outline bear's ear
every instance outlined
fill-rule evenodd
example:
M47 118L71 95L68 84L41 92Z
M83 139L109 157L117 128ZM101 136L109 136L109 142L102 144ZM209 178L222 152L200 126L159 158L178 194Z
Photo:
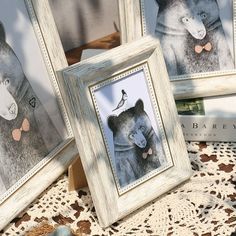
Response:
M156 4L157 3L159 7L162 7L167 5L167 2L171 1L169 0L156 0Z
M177 1L175 0L155 0L159 7L159 11L163 9L170 3L174 1Z
M135 107L135 112L139 113L144 111L144 105L142 100L140 99L136 102Z
M107 119L108 126L114 133L117 129L116 123L117 119L117 116L113 115L109 116Z
M0 24L0 39L1 41L5 41L6 35L5 34L5 30L3 25L1 21Z
M159 6L164 4L165 0L156 0L156 1Z

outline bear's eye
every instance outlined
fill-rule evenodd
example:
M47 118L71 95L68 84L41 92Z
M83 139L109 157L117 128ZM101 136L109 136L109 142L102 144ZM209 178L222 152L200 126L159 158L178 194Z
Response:
M129 137L131 140L134 139L134 133L130 133L129 136Z
M186 17L184 17L180 20L184 23L188 23L189 19Z
M201 20L202 19L206 19L207 18L207 14L204 12L200 13Z
M3 85L7 86L10 82L10 80L8 79L6 79L3 81Z
M140 126L140 131L143 132L145 131L145 127L144 126Z

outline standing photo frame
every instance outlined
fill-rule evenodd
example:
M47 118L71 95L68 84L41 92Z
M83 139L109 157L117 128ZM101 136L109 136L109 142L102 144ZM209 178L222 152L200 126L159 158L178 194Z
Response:
M169 75L172 82L173 91L176 99L182 99L232 94L236 92L235 77L235 0L228 0L227 3L219 0L209 1L207 6L200 1L194 5L192 0L184 1L179 1L180 5L175 1L170 0L166 1L158 0L153 0L149 1L143 0L119 0L121 39L122 43L130 42L150 33L160 39ZM194 49L198 44L203 45L212 39L210 53L206 54L207 50L203 48L202 53L197 53ZM206 23L209 12L213 13L215 9L214 19L210 18L214 25L209 26L210 22ZM191 21L192 26L186 25L185 20L190 20L185 17L191 15L190 19L196 19ZM203 39L199 39L198 35L194 35L195 31L203 32ZM202 29L194 28L197 24L196 18L201 23ZM223 55L220 52L221 44L225 47ZM172 10L178 12L178 14L171 14ZM206 19L200 19L200 13ZM217 38L219 42L215 42L212 38ZM158 10L161 3L161 14ZM213 63L218 68L213 68L212 61ZM176 46L176 51L171 49ZM205 23L209 24L204 28ZM230 57L223 57L227 54ZM185 58L193 61L186 61ZM180 14L183 9L183 15ZM214 59L211 57L214 53ZM191 68L194 63L195 67ZM220 60L223 59L224 63ZM191 9L195 9L195 12ZM171 18L176 17L176 19ZM212 84L212 86L207 85Z
M0 83L1 91L0 126L1 131L0 152L1 152L0 163L0 230L5 226L43 191L65 171L78 153L73 137L72 131L65 106L60 92L59 85L57 80L56 71L67 66L66 60L62 53L62 49L60 41L57 37L55 25L53 25L53 20L49 26L47 19L51 18L48 1L15 0L11 1L1 0L0 35L1 44L0 51L1 69Z
M132 1L119 0L120 21L121 31L121 38L123 43L135 40L147 34L150 34L160 39L163 52L166 56L166 63L171 65L168 55L170 60L173 53L163 41L171 44L180 45L178 38L183 38L186 33L188 34L188 42L181 40L182 49L175 53L177 58L184 51L187 58L194 58L189 51L194 52L195 58L192 62L199 71L199 66L204 64L209 65L209 61L220 64L210 57L201 61L201 53L218 55L214 49L218 43L209 35L214 35L215 39L222 43L223 47L228 47L225 51L230 52L233 59L233 64L235 64L235 0L219 1L221 0L203 1L197 1L187 0L183 1L139 0ZM173 75L172 69L168 70L174 95L184 134L186 140L199 141L235 141L234 129L235 111L234 106L236 99L235 93L236 89L235 77L235 68L227 70L223 69L202 72L177 75ZM205 37L201 40L196 39L196 33L193 32L194 27L194 19L199 21L201 26L206 25ZM205 45L211 40L211 48L203 48L199 53L195 51L197 45ZM195 41L196 45L190 43L189 49L183 49L184 44ZM217 36L216 31L221 31L220 37ZM178 32L177 27L182 26L182 30ZM225 64L229 62L229 59L224 59ZM173 23L172 17L178 17ZM177 13L168 14L173 10ZM210 25L209 19L214 19ZM173 69L177 67L172 64ZM182 63L186 61L182 58ZM167 40L166 35L170 36ZM159 13L159 4L161 8ZM168 28L169 24L173 25ZM182 65L183 69L186 66Z
M179 123L174 100L159 43L157 39L150 37L146 37L135 42L110 50L105 53L67 68L61 71L61 84L63 95L70 111L70 118L80 155L99 221L102 227L106 227L131 212L189 178L192 173L181 128Z

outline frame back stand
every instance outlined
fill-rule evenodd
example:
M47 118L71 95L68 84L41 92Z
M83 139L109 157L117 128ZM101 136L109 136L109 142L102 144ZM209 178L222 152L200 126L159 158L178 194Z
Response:
M69 183L68 187L69 191L72 191L77 190L81 188L86 187L88 186L87 181L84 170L82 166L81 160L79 155L72 163L69 167L68 170L68 179Z

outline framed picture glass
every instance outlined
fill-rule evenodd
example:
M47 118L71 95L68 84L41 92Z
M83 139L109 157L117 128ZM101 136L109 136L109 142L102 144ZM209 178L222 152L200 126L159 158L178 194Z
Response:
M156 0L140 0L130 1L120 0L119 3L120 8L121 34L123 42L129 42L145 35L150 34L159 39L161 44L173 90L181 120L184 127L190 127L185 129L186 139L197 140L220 140L225 141L234 140L234 136L230 135L220 135L225 132L220 128L218 131L210 129L207 131L201 128L195 129L191 128L193 123L206 124L215 125L214 120L217 120L218 127L222 127L222 123L232 124L235 114L234 104L236 100L234 94L236 90L235 75L235 0L222 1L214 0L207 1L201 0L168 1ZM229 104L225 107L223 104Z
M58 69L63 68L64 62L59 57L52 63L52 59L48 53L48 49L44 43L44 39L35 14L33 6L31 1L15 0L11 1L1 0L0 5L0 88L1 92L0 113L0 128L1 132L0 149L0 229L4 227L11 219L23 210L26 206L64 171L77 153L73 139L72 132L63 100L58 86L57 79L53 65L58 65Z
M174 100L161 51L158 41L151 37L146 37L138 41L111 50L103 54L62 70L63 79L61 77L65 100L70 108L70 117L81 158L100 224L105 227L141 206L145 203L167 191L181 182L189 178L191 174L191 170L181 128L179 123Z
M122 32L123 41L130 41L134 38L149 34L153 35L159 39L161 44L168 72L172 80L178 79L195 78L228 74L235 74L235 55L234 32L234 14L233 7L234 1L230 0L224 1L216 0L208 1L200 0L196 1L192 0L179 0L175 1L171 0L154 0L148 1L144 0L126 1L120 0L121 10L128 6L133 9L130 16L126 19L129 23L123 22L124 18L121 17L121 23L127 27ZM132 12L133 12L139 13L138 21L132 22L134 28L140 28L140 30L131 29ZM131 33L127 31L134 31L133 36L129 36ZM121 16L129 12L121 13Z
M164 171L173 166L172 158L169 149L165 131L160 113L151 82L149 70L147 64L143 64L105 81L90 87L90 91L92 96L95 109L99 119L100 128L103 133L103 137L111 164L118 191L120 195L125 192L144 182L151 177L156 175ZM155 157L150 162L148 157L154 154ZM137 155L143 157L137 160L133 157ZM136 84L135 91L132 87ZM113 97L112 101L110 93Z

